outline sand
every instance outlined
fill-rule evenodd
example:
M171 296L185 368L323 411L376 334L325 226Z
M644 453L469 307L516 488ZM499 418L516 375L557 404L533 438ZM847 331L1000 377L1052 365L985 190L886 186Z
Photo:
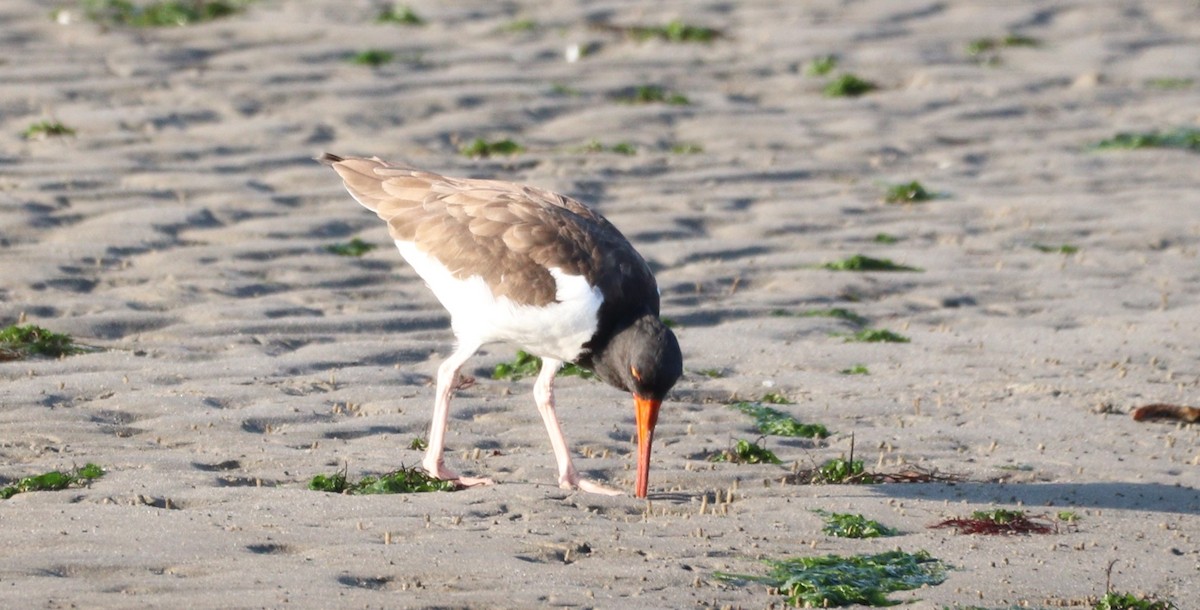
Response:
M952 567L944 584L891 596L927 607L1081 606L1104 591L1109 562L1113 587L1196 607L1200 594L1200 438L1194 425L1132 421L1130 410L1148 402L1194 404L1200 379L1200 174L1195 153L1178 150L1096 151L1090 146L1117 133L1196 127L1200 117L1200 9L1186 1L963 2L509 3L411 3L425 26L376 25L374 3L264 0L226 20L174 29L105 28L81 19L76 7L58 24L42 1L10 0L0 7L0 145L0 324L24 321L69 334L97 350L66 358L1 363L0 474L5 480L95 462L108 472L88 488L21 494L0 503L0 607L763 608L782 601L763 586L721 583L713 572L763 573L762 558L925 549ZM454 401L449 438L451 466L497 484L450 494L344 496L308 491L307 480L320 473L378 474L420 461L410 442L426 433L437 364L452 349L447 316L390 245L383 224L353 202L313 156L325 151L406 161L441 173L522 181L561 191L596 206L630 237L658 273L665 315L677 322L687 371L660 417L649 502L558 490L553 458L531 397L531 382L487 378L514 349L491 345L467 365L477 381ZM627 396L589 380L560 380L560 415L584 475L632 489L633 407ZM704 456L757 436L750 419L724 405L771 391L795 401L775 408L834 431L827 440L764 438L786 465L710 464ZM989 508L1076 512L1078 524L1043 536L967 537L927 525ZM959 476L960 483L823 486L780 484L789 472L850 453L876 471L922 470ZM641 43L586 24L659 25L677 18L723 30L712 44ZM815 509L860 513L903 531L899 537L860 541L826 537ZM849 322L799 313L840 306L910 339L910 343L848 343ZM892 260L922 272L848 273L817 268L858 253ZM457 153L463 143L508 137L527 148L520 156L471 159ZM689 105L619 103L613 99L649 83L687 96ZM845 72L880 86L859 98L826 98L821 88ZM921 204L882 203L887 185L914 180L938 196ZM969 56L967 43L1016 32L1041 43ZM37 120L61 120L76 135L25 141L20 134ZM357 237L380 247L359 259L332 255L324 248ZM374 69L345 60L368 47L393 51L395 61ZM831 53L839 60L833 75L806 76L806 62ZM580 151L591 141L636 146L636 155ZM861 363L869 375L841 373Z

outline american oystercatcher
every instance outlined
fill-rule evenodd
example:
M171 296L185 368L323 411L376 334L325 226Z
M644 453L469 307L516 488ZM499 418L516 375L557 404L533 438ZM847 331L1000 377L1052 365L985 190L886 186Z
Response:
M592 370L602 381L633 394L638 438L637 497L646 497L652 441L661 402L682 374L682 357L676 337L659 319L660 302L657 285L648 265L620 232L601 215L573 199L542 189L502 181L452 178L372 158L343 158L327 153L318 159L338 172L351 196L385 221L400 252L451 315L451 326L458 342L454 352L439 366L433 417L423 467L433 476L467 485L488 484L490 480L462 477L445 466L443 456L449 406L461 366L483 345L494 342L512 343L543 359L542 367L534 384L535 401L548 432L558 466L560 487L610 495L622 493L578 476L555 412L553 381L564 361Z

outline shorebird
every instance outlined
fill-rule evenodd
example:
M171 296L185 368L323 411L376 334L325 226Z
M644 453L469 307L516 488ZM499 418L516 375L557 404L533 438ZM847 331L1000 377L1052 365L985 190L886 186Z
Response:
M573 199L542 189L503 181L453 178L373 158L341 157L327 153L317 160L337 171L352 197L385 221L399 251L449 313L457 346L437 370L435 403L423 468L436 477L469 486L492 483L489 479L463 477L446 466L443 455L450 400L465 362L485 343L510 342L543 359L533 392L557 461L559 487L615 496L622 492L580 477L574 466L555 410L554 379L563 362L571 362L595 372L598 378L633 395L638 442L636 497L646 498L652 441L661 403L682 373L682 355L675 335L661 322L657 283L645 261L620 232L600 214Z

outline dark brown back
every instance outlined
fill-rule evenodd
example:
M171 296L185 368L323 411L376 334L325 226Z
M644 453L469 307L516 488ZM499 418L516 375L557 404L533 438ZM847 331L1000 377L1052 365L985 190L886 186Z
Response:
M584 276L591 285L599 287L606 298L601 317L630 309L657 314L659 310L658 288L644 260L613 225L593 210L570 198L542 189L500 181L451 178L405 166L393 165L376 158L341 158L329 155L321 159L336 170L355 199L386 221L393 239L414 242L418 248L445 264L455 277L481 276L497 297L504 296L521 305L545 305L555 301L556 284L548 269L559 267L564 273Z

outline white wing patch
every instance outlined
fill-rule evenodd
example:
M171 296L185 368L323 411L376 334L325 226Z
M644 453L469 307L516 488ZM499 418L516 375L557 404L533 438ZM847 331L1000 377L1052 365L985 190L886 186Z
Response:
M520 305L505 297L496 298L481 276L464 279L455 278L444 265L418 248L413 242L395 240L400 253L426 283L451 316L454 333L463 342L474 340L480 343L505 342L517 345L536 355L570 362L579 356L583 346L594 334L598 321L598 311L603 299L600 290L590 285L584 277L564 273L558 268L548 269L557 284L556 302L543 307Z

